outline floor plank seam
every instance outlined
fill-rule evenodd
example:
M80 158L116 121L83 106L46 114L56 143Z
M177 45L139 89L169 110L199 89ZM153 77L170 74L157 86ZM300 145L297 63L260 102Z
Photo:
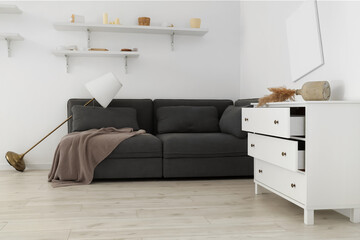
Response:
M7 222L2 222L4 225L0 227L0 231L5 228L5 226L9 223Z
M70 239L71 231L73 230L70 229L66 240L69 240Z
M204 217L206 221L207 221L209 225L213 225L212 224L207 217Z

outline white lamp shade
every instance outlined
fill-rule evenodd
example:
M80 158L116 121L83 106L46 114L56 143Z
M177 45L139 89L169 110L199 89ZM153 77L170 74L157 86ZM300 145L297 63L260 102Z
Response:
M87 89L90 93L103 108L106 108L119 91L121 89L122 85L120 82L113 73L110 72L106 74L85 84L85 85Z

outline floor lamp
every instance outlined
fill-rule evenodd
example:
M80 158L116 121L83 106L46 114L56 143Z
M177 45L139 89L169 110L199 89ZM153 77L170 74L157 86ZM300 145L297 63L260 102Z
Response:
M106 108L115 96L118 93L122 86L120 82L113 73L110 72L104 75L85 84L88 91L89 91L93 98L83 105L86 106L95 100L104 108ZM26 166L24 160L24 156L44 140L64 124L72 118L72 116L70 116L53 130L24 153L23 154L19 154L10 151L6 153L5 157L9 164L14 167L18 171L24 172Z

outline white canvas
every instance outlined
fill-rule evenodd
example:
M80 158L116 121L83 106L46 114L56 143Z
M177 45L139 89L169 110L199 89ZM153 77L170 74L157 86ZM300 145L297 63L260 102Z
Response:
M310 1L306 1L286 20L287 36L290 64L291 76L292 81L296 81L300 79L324 64L320 31L316 1L311 0Z

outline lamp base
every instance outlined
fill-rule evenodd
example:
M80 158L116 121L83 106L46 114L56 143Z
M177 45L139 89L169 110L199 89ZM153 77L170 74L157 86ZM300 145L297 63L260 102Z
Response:
M10 151L8 152L7 152L5 157L6 157L7 162L12 166L18 171L23 172L25 169L25 163L23 159L24 155L22 154L18 154Z

